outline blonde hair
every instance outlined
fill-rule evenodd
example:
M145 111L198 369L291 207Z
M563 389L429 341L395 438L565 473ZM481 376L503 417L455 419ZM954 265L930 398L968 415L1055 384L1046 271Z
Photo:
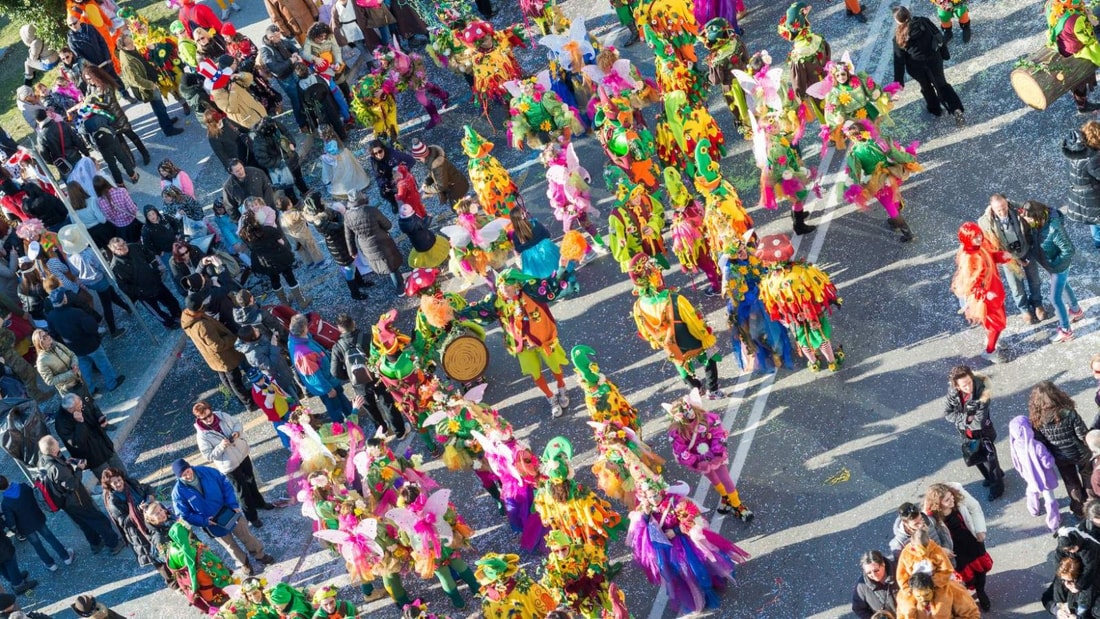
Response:
M48 349L43 341L45 337L50 337L49 333L43 329L37 329L32 333L31 340L33 345L38 352L42 352Z
M1094 121L1088 121L1081 127L1081 131L1084 137L1084 141L1089 148L1096 149L1100 149L1100 122Z

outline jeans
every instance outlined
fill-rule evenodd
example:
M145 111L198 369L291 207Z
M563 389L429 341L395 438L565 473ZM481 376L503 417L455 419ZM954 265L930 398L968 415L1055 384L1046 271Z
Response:
M47 567L55 565L56 563L46 550L42 540L44 540L53 548L59 559L63 561L68 558L68 550L57 538L47 525L43 525L40 529L34 532L26 534L26 539L34 548L38 556Z
M77 360L83 380L87 385L90 392L95 392L96 388L92 378L93 366L98 369L104 382L104 386L107 391L115 389L118 384L118 376L101 345L93 352L87 355L78 356Z
M1031 259L1023 269L1022 275L1002 264L1001 272L1018 309L1022 313L1032 313L1038 308L1042 306L1042 286L1039 271L1039 264ZM1026 292L1025 289L1025 278L1026 280Z
M13 557L0 563L0 573L13 587L17 587L23 584L24 580L16 557Z
M277 79L282 89L290 101L295 121L298 127L303 127L309 125L303 112L301 103L297 77L292 74L285 79Z
M154 114L162 131L166 133L173 131L175 128L169 115L164 101L160 92L154 91L154 96L149 102L152 108Z
M1052 303L1058 318L1060 328L1065 331L1070 330L1070 319L1065 300L1069 301L1068 310L1075 312L1080 310L1077 299L1068 281L1069 268L1064 271L1050 274L1050 292Z
M1100 249L1100 224L1090 224L1089 227L1094 246L1096 249Z
M335 397L329 397L327 393L319 396L324 405L329 418L331 422L336 423L343 422L347 416L353 412L351 404L341 388L335 388L336 393Z
M341 116L342 120L347 121L350 117L350 113L348 103L340 89L337 85L335 79L326 80L335 100Z

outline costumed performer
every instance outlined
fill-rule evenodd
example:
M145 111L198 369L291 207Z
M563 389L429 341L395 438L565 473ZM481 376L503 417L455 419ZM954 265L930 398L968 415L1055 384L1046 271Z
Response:
M722 17L716 17L704 23L703 43L709 53L705 60L708 70L708 79L711 86L719 86L733 117L736 129L748 140L752 135L750 113L744 91L734 74L735 69L743 71L747 68L750 56L747 47L738 35L736 27Z
M682 272L694 274L701 271L706 277L710 286L704 293L708 296L718 296L721 290L721 279L703 230L704 226L703 219L704 209L698 200L689 193L677 168L667 167L664 171L665 186L673 211L670 229L673 241L672 250L680 263Z
M838 151L845 148L843 128L847 121L869 120L881 132L883 126L892 126L893 122L888 116L893 104L890 97L900 91L901 86L896 82L880 88L866 72L857 72L846 50L839 62L831 61L826 65L826 78L807 89L809 95L823 101L824 119L822 130L823 150L827 147L828 140L832 139Z
M620 502L629 510L633 510L637 504L635 489L643 479L659 479L664 459L657 455L633 430L624 428L613 422L603 423L589 421L589 425L593 428L597 452L597 457L592 466L592 471L597 480L597 485L607 496Z
M551 532L560 531L576 544L593 546L606 551L607 542L618 537L625 527L625 523L609 503L575 480L572 464L573 450L571 443L564 437L559 436L551 439L544 450L541 461L541 468L544 478L535 494L535 508L545 525Z
M233 583L232 572L208 546L198 540L188 527L181 522L174 523L169 530L166 555L168 568L172 573L181 590L193 606L204 612L215 610L228 601L229 597L223 589Z
M448 93L428 78L423 57L416 53L405 53L398 47L391 45L386 51L376 50L374 54L379 70L388 73L391 79L399 84L399 90L413 92L416 99L428 114L430 119L425 129L430 129L438 125L441 121L439 109L447 107L450 99ZM439 101L438 108L430 99L429 94Z
M1082 0L1053 0L1045 5L1048 31L1047 38L1047 46L1055 48L1062 57L1075 57L1088 60L1100 67L1100 41L1097 37L1093 21L1095 17ZM1085 79L1074 85L1071 93L1079 113L1087 113L1100 109L1100 105L1089 101L1087 94L1097 86L1095 71L1089 71Z
M681 90L664 93L664 112L659 118L656 130L657 156L663 166L683 169L688 177L696 176L695 154L702 143L706 142L710 158L719 162L726 152L724 134L704 104L696 105L689 105L685 95Z
M597 254L606 254L607 250L604 241L592 219L598 217L600 213L592 204L589 184L591 180L589 173L580 163L571 143L566 144L564 148L555 143L549 143L543 150L540 159L546 167L547 196L556 218L561 222L565 233L572 231L574 222L586 234L591 241L590 245Z
M468 158L468 170L471 184L481 206L491 217L506 216L520 200L520 192L509 174L496 157L490 154L494 146L492 142L485 139L467 124L464 128L464 136L461 143L464 152Z
M489 428L486 434L476 430L470 432L481 446L487 464L500 483L500 493L510 528L520 535L520 547L526 551L537 552L544 550L543 541L546 530L533 506L534 494L540 480L538 458L532 453L528 444L515 438L510 424L502 424L498 427Z
M487 21L475 20L468 24L459 36L460 40L470 48L473 80L472 90L476 99L481 106L483 114L488 118L488 108L491 103L505 104L508 93L504 86L505 82L522 78L523 71L513 52L514 47L527 47L526 31L522 26L517 25L498 31Z
M699 142L695 154L696 165L693 183L696 190L704 199L703 228L706 245L713 256L721 256L729 253L753 226L753 220L744 208L737 191L721 174L719 163L711 158L709 145L705 139Z
M391 145L396 143L399 136L399 128L395 95L397 86L388 76L380 71L375 70L363 76L353 90L353 99L351 103L351 111L360 124L371 127L376 137L386 141Z
M798 99L810 106L819 122L824 122L823 110L817 100L806 96L809 87L823 80L826 75L826 65L831 59L831 49L826 39L812 31L808 15L812 7L804 2L799 1L792 4L780 21L778 31L781 36L792 43L792 48L788 55L787 64L791 73L790 78L791 84Z
M619 264L622 272L629 272L631 260L639 254L651 257L663 268L669 268L670 264L666 255L663 234L665 224L663 203L653 197L645 185L631 183L618 168L606 167L605 180L609 188L616 192L616 204L608 219L607 243L611 254Z
M323 586L315 591L312 597L312 601L316 609L312 619L354 619L360 616L360 612L353 603L346 600L337 599L337 588L331 584Z
M489 619L510 619L516 617L544 617L557 606L556 600L544 585L532 579L519 566L519 556L515 554L488 553L476 562L476 577L480 587L480 594L482 598L481 615Z
M662 93L683 91L693 106L704 104L706 96L704 79L696 67L698 59L694 45L700 34L690 0L639 0L634 14L645 42L653 49L657 83Z
M732 350L740 370L774 372L780 365L793 370L792 347L787 329L771 318L760 297L760 284L765 268L756 252L755 232L750 230L734 250L720 259L723 276L723 287L727 300L727 319L731 329Z
M640 431L640 425L637 418L638 412L622 395L617 385L602 373L596 359L596 352L588 345L576 345L571 349L570 354L580 385L584 393L585 404L592 422L613 422L624 428L630 428L636 433Z
M959 247L955 256L956 270L951 283L951 289L963 307L958 311L972 324L981 324L986 331L986 342L981 356L992 363L1003 363L1003 358L997 350L997 342L1007 323L1005 308L1005 293L998 264L1012 264L1013 257L1006 252L998 251L992 241L986 237L976 222L963 222L958 231Z
M622 591L609 581L621 569L622 564L610 565L605 549L601 546L589 543L578 543L562 531L556 530L548 533L546 543L550 554L544 559L542 584L557 597L559 602L584 619L629 619Z
M595 64L587 64L582 69L583 74L592 85L588 89L594 89L596 94L606 97L625 100L634 111L634 123L641 127L647 126L641 110L661 100L656 82L649 78L643 78L637 68L627 59L621 57L617 49L612 46L606 46L596 55ZM587 110L588 117L594 121L598 95L589 99Z
M280 615L268 598L266 592L267 580L251 576L244 579L241 583L238 597L235 597L225 604L221 606L218 617L223 617L227 619L245 617L251 619L279 619Z
M904 148L895 141L880 135L872 122L864 120L845 123L845 133L852 142L846 160L846 172L848 176L844 197L849 202L865 209L871 198L877 199L889 216L887 223L891 230L900 231L900 242L909 242L914 238L905 218L900 214L906 203L901 195L901 184L913 173L923 169L916 159L916 142Z
M969 43L971 39L971 23L968 8L969 0L930 0L936 11L944 36L944 43L950 42L953 37L953 20L956 18L962 31L962 39L964 43Z
M415 319L415 330L416 348L420 350L437 365L441 362L441 348L447 335L457 329L463 332L470 333L484 341L485 333L481 326L471 321L464 321L455 319L455 313L467 307L468 303L462 295L452 292L443 292L440 280L440 270L433 268L416 268L405 278L405 295L410 298L419 297L419 306Z
M439 231L447 237L451 247L448 268L453 275L463 283L462 290L472 287L488 276L489 269L502 269L511 255L511 245L506 232L510 221L503 217L493 218L485 213L479 212L481 205L475 197L465 196L452 206L457 215L456 224L442 227Z
M433 358L420 348L424 342L415 342L395 326L398 311L391 309L380 316L378 321L372 328L372 343L369 362L382 385L393 397L395 406L405 417L408 423L416 430L427 447L434 452L438 452L438 446L427 429L421 425L421 421L427 414L427 403L421 394L421 388L429 382L435 365Z
M564 103L558 94L538 81L546 75L541 73L534 77L521 80L508 81L504 85L511 95L509 106L510 118L507 122L509 141L512 147L522 151L525 144L533 150L539 150L552 141L568 144L572 135L583 133L584 127L574 111Z

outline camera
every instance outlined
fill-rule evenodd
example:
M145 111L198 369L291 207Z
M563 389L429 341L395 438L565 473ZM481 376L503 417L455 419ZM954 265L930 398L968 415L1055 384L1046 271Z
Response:
M1021 251L1022 247L1021 242L1017 240L1008 244L1007 248L1009 252L1013 254L1017 254Z

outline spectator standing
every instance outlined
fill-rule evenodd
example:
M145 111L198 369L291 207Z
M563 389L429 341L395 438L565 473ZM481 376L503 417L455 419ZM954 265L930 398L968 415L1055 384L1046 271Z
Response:
M119 82L112 51L107 42L97 30L88 24L81 22L78 17L70 14L65 17L68 28L67 39L68 47L76 56L84 61L85 67L96 67L107 73L115 82ZM133 102L128 93L123 90L123 95L128 101ZM82 77L86 78L86 74L82 74Z
M252 148L257 164L266 171L274 187L287 193L294 201L298 201L294 192L295 187L303 193L308 191L309 187L302 175L300 161L293 139L285 127L274 118L268 117L256 124L251 133Z
M371 156L370 160L381 197L389 203L394 214L398 213L397 190L395 172L398 166L403 163L410 169L415 165L416 161L411 155L395 150L378 139L371 141L369 145Z
M219 33L223 26L222 20L218 18L210 8L193 0L182 0L178 14L178 19L182 24L188 38L194 38L194 34L197 29L212 30Z
M941 116L944 108L955 117L957 125L963 124L964 107L956 92L946 79L943 65L947 49L943 34L927 17L913 17L907 7L899 6L893 10L895 25L893 53L894 69L894 81L904 86L905 72L920 85L920 91L925 101L927 111L935 117Z
M1069 496L1071 512L1080 518L1084 503L1087 498L1085 488L1089 487L1092 470L1090 453L1084 441L1088 429L1077 412L1075 403L1070 396L1049 381L1042 381L1031 390L1028 403L1028 415L1031 425L1037 436L1049 449Z
M242 218L241 238L247 244L255 272L269 277L272 288L281 303L287 305L288 299L303 311L312 301L303 295L293 270L295 259L291 249L279 230L271 226L259 224L253 211L247 211ZM283 281L287 284L288 290L283 289Z
M243 383L244 357L233 348L237 338L227 327L205 313L206 305L206 297L200 293L192 292L187 295L185 306L180 323L183 329L200 353L210 369L216 374L223 385L245 406L251 408L251 399L249 390Z
M852 611L860 619L871 619L876 612L884 611L896 615L896 599L899 588L895 579L896 567L876 549L863 554L860 559L862 574L855 586L852 597Z
M112 186L108 180L101 176L96 176L93 180L93 187L98 198L98 204L106 219L115 227L117 236L130 243L138 242L141 238L141 231L142 223L138 219L138 209L130 194L125 188Z
M75 552L61 543L49 527L46 516L39 506L35 491L31 486L23 482L11 483L5 476L0 476L0 507L7 527L30 542L36 553L50 572L58 570L58 561L70 566L75 558ZM57 556L57 561L47 552L44 541L52 548Z
M77 616L82 618L103 619L125 619L124 616L107 607L105 604L96 600L95 596L88 594L79 595L76 600L70 607Z
M946 525L950 532L955 559L956 570L965 585L974 590L980 608L984 611L990 610L991 604L985 590L986 576L994 564L985 547L986 533L986 520L980 504L957 483L933 483L926 492L923 508L926 513ZM899 570L899 580L903 580L901 576Z
M102 342L95 319L87 312L69 304L67 295L60 289L50 293L50 301L54 308L46 316L51 334L76 354L81 376L89 391L94 394L97 390L92 377L94 369L99 371L105 391L113 391L125 381L125 376L117 373L102 347Z
M68 175L82 157L90 156L90 152L85 143L69 123L51 119L45 110L41 109L35 112L36 133L35 138L35 146L42 158L47 162L54 165L63 176Z
M347 210L344 221L346 241L349 248L355 248L360 257L369 265L372 270L380 275L388 275L396 290L398 297L404 297L404 285L400 270L403 260L400 251L388 231L393 227L391 221L375 207L362 200Z
M128 477L124 471L115 467L107 467L102 472L100 478L103 491L103 501L106 512L121 532L135 554L140 566L145 567L156 564L156 553L151 546L149 531L142 515L142 506L156 500L153 490L150 486Z
M241 543L255 560L265 565L273 564L275 559L265 552L263 544L253 535L246 520L239 517L240 507L234 488L226 476L215 469L203 466L192 467L186 460L178 459L173 463L172 468L176 481L172 494L172 500L176 513L191 526L201 528L214 538L235 560L238 568L246 575L252 575L253 571Z
M166 329L179 328L180 305L176 299L163 283L160 269L155 257L151 255L138 243L127 244L122 238L115 237L108 243L113 257L110 265L118 285L131 300L144 303L147 308L159 318Z
M380 388L377 378L371 371L368 361L371 357L372 338L370 334L359 329L350 315L343 313L337 316L336 323L341 335L330 352L330 372L333 377L349 383L356 395L355 409L365 409L377 428L382 428L388 434L402 438L407 434L407 427L402 414L397 410L392 396L388 390Z
M231 164L234 160L238 160L248 157L241 133L237 129L221 112L215 109L210 109L204 112L204 123L206 128L208 141L215 155L225 170L229 172Z
M245 166L240 159L229 161L229 175L223 186L223 198L228 210L236 219L240 219L241 208L247 198L252 197L262 198L265 204L271 205L275 203L274 190L267 175L259 168Z
M250 130L267 116L267 111L249 91L254 79L251 73L235 73L229 68L233 61L232 57L224 55L217 59L218 65L217 78L212 81L211 98L214 104L225 114L227 118L246 130Z
M39 581L28 578L28 573L22 570L18 562L15 547L7 533L0 535L0 573L11 586L14 593L18 595L23 594L37 587Z
M1094 248L1100 251L1100 161L1097 156L1100 152L1100 122L1091 119L1063 140L1062 153L1068 160L1070 185L1067 198L1066 217L1072 221L1088 224Z
M413 268L435 268L447 261L450 254L450 245L446 238L433 232L429 226L429 221L417 214L411 205L402 203L399 208L398 228L409 238L411 249L408 258L408 265Z
M303 395L298 385L282 347L277 344L278 337L263 337L259 329L253 326L242 326L238 332L238 340L235 347L244 356L250 367L260 370L276 383L282 389L300 399Z
M435 145L429 146L414 138L411 150L412 156L427 167L428 174L420 190L425 197L437 197L441 206L448 208L470 191L469 181L466 177L447 157L442 147Z
M986 376L977 375L967 366L956 366L949 372L949 387L945 407L945 419L955 427L966 447L963 453L970 453L974 456L964 462L967 466L977 466L984 479L983 485L989 488L988 500L992 501L1000 497L1004 490L1004 473L999 463L995 442L997 437L996 430L990 415L990 381Z
M118 39L118 55L122 80L131 88L134 96L139 100L150 104L163 135L170 137L183 133L183 129L176 127L175 123L179 121L179 117L170 117L161 92L156 69L150 64L136 47L129 32L124 32ZM183 100L184 114L190 114L189 104Z
M183 171L175 164L173 160L166 158L159 163L157 169L160 180L162 190L169 186L174 186L191 198L195 198L193 183L190 175Z
M81 531L90 545L93 554L98 554L105 545L113 556L124 550L126 544L115 532L108 518L96 508L81 479L85 466L84 462L70 458L66 459L62 457L59 443L51 435L40 438L39 447L42 458L40 466L51 492L59 502L61 508Z
M294 73L294 65L301 62L300 48L294 40L285 38L278 25L272 23L266 29L259 51L259 63L276 78L282 89L290 100L295 121L300 131L304 134L309 132L303 110L298 88L298 80Z
M1050 275L1050 296L1059 324L1051 342L1066 342L1072 340L1074 335L1070 324L1081 320L1084 316L1073 290L1068 281L1069 270L1076 250L1065 229L1061 212L1036 201L1029 201L1024 203L1020 216L1031 235L1031 247L1028 259L1036 260Z
M128 139L143 157L143 165L149 165L151 158L149 152L133 128L126 114L118 100L118 92L122 87L117 77L96 66L86 65L83 70L83 75L88 87L85 103L94 106L99 106L108 112L114 119L112 126L117 136Z
M235 307L232 311L234 321L242 328L248 326L255 327L263 339L279 342L281 346L287 341L288 329L266 309L259 305L250 291L242 289L233 293L232 298Z
M276 26L283 35L294 38L300 45L305 41L306 33L317 20L319 15L318 5L308 0L264 0L265 9L274 26Z
M195 421L196 438L200 452L212 466L228 478L239 498L244 516L254 528L262 528L263 524L258 515L260 509L274 509L273 505L267 502L260 491L250 456L250 447L243 435L243 428L238 419L224 412L213 410L207 401L199 401L192 408Z
M316 241L301 209L294 206L292 200L284 195L276 198L276 209L280 212L279 219L280 228L289 241L293 245L301 263L308 268L324 267L328 264Z
M37 352L36 361L36 369L47 385L55 388L60 395L71 393L83 395L91 395L81 376L76 354L62 344L54 341L47 331L43 329L36 329L32 335L32 342Z
M107 432L109 425L108 420L98 408L92 398L80 396L74 393L68 393L62 397L55 421L55 430L71 456L85 460L86 468L94 472L97 481L107 468L113 468L125 474L125 467L116 452L113 442Z
M288 344L288 348L292 363L301 383L310 395L319 397L324 405L329 418L334 423L343 422L353 411L352 406L343 391L342 385L331 374L331 362L328 354L308 333L308 320L304 314L296 314L291 320L289 327L290 334Z
M1001 265L1001 272L1025 323L1029 324L1046 319L1047 314L1042 302L1042 288L1039 273L1039 263L1030 258L1031 242L1031 234L1019 216L1017 206L1009 202L1003 194L992 194L988 208L977 221L983 232L997 250L1002 251L1011 256L1014 260Z
M69 182L66 186L70 201L79 221L84 224L90 238L97 248L105 248L109 239L116 235L116 228L106 218L98 204L98 199L88 195L83 186L76 182Z
M306 123L307 132L320 134L321 126L328 125L341 141L346 142L348 138L345 122L346 120L326 80L302 61L294 66L294 74L298 80L299 97L302 102L304 116Z
M357 268L355 255L349 250L346 237L342 214L336 210L327 208L318 193L312 192L304 198L303 212L323 238L327 249L334 262L340 267L351 296L352 300L363 300L367 298L363 289L372 285L364 281Z
M147 205L144 210L145 222L141 230L141 244L149 254L155 256L165 268L169 268L173 252L173 247L180 234L178 221L173 218L162 218L160 211L151 205ZM178 277L173 273L173 281L178 283Z
M349 106L351 99L351 92L346 82L348 68L344 61L340 47L333 36L332 28L327 24L320 21L311 25L307 32L306 38L302 45L302 51L301 55L305 60L313 65L315 71L322 74L329 83L331 92L336 100L342 115L346 118L350 117Z

